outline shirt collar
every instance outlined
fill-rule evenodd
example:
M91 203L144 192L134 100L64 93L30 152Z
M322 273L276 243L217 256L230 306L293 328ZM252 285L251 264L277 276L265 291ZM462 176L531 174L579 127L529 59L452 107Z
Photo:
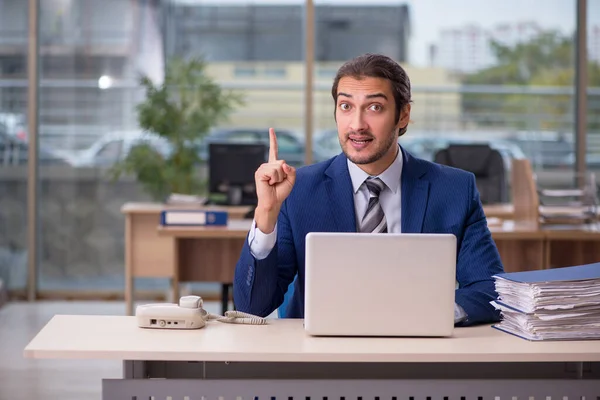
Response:
M400 147L397 156L390 166L378 176L393 193L397 193L400 187L402 169L403 165L403 158L402 151ZM370 176L357 165L348 159L347 160L348 167L354 192L356 194L364 181Z

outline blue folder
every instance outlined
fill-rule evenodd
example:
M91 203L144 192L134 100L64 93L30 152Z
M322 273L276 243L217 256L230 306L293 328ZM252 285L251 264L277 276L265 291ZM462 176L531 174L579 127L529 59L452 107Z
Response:
M494 275L494 277L500 277L514 282L532 284L554 282L571 282L593 280L600 280L600 263L593 263L584 265L550 269L544 270L527 271L511 273L505 273ZM544 340L542 339L525 337L517 333L507 330L500 324L495 324L491 326L496 329L527 340ZM497 299L496 302L519 313L526 314L531 314L517 308L509 305ZM587 338L579 338L575 339L569 338L560 338L556 339L545 339L548 340L591 340Z
M543 270L528 271L509 273L502 273L493 276L495 277L499 277L516 282L527 283L552 282L563 282L587 280L600 279L600 263L593 263L584 265L559 268L555 268Z
M226 226L228 222L228 213L224 211L189 210L165 210L161 212L160 221L161 225L166 226ZM182 222L176 223L166 221L169 214L176 215L187 215L191 217L189 221L184 217ZM194 222L193 217L200 214L204 214L204 223Z

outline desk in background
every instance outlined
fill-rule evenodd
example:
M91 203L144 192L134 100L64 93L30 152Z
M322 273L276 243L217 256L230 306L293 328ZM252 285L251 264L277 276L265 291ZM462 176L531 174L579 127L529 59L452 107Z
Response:
M544 232L540 230L536 224L524 222L503 221L499 224L493 225L489 225L490 232L500 255L504 268L506 272L512 272L541 269L546 268L546 244Z
M169 277L172 283L172 291L175 299L179 299L179 282L219 282L222 286L222 312L228 309L229 293L229 286L233 282L235 266L239 257L252 222L248 219L229 220L228 226L182 227L170 227L158 226L158 236L170 238L174 241L173 252L173 268L172 273Z
M121 210L125 217L125 292L126 314L133 315L134 287L134 278L142 277L155 278L169 278L175 276L178 270L176 266L175 240L168 236L160 236L157 232L157 227L160 223L160 211L170 208L178 209L185 208L212 210L228 210L230 220L242 219L252 209L248 206L234 207L200 206L167 206L157 203L126 203ZM216 248L208 247L203 256L210 258L211 254L219 256ZM220 269L220 266L215 264L213 268ZM173 287L178 286L174 282Z
M128 316L133 314L133 277L159 277L171 279L174 299L178 298L179 282L192 281L220 282L222 286L222 302L226 310L229 296L228 286L233 280L234 268L252 220L242 219L249 209L245 207L228 208L230 219L229 227L160 227L160 213L163 205L126 204L123 208L126 218L126 255L125 270L126 282L125 299ZM501 220L498 224L490 224L489 228L497 246L506 271L510 272L576 265L600 261L600 229L591 227L577 227L539 226L533 223Z
M556 225L540 225L528 222L503 221L499 224L488 226L499 251L506 272L512 272L563 267L592 263L600 261L600 224L570 226Z
M499 224L490 226L491 235L498 249L506 271L513 272L583 264L600 261L600 227L585 227L562 229L555 227L539 227L535 224L524 222L504 221ZM181 281L197 281L232 282L235 266L248 231L251 225L251 220L231 220L227 227L157 227L158 235L172 237L177 244L178 254L175 255L175 261L178 268L179 277L173 276L174 292L177 293L177 278ZM572 252L583 245L586 251Z
M504 203L502 204L495 204L483 205L484 214L485 214L487 218L496 218L502 220L514 220L514 207L512 203Z
M487 325L455 329L452 338L325 338L308 336L303 329L303 321L296 319L270 319L268 325L260 326L225 324L213 320L203 329L186 331L143 329L137 327L135 317L111 316L71 316L59 315L54 317L25 348L24 357L40 359L107 359L124 361L123 379L103 379L103 399L181 399L222 398L227 400L239 398L279 399L334 398L397 399L420 398L476 398L491 400L498 398L531 398L544 400L548 398L594 399L600 396L600 348L598 341L530 342L496 330Z
M516 220L515 211L515 206L511 203L505 203L503 204L495 204L483 205L484 214L485 214L487 218L494 218L502 220ZM539 206L539 213L547 216L576 213L584 210L584 207L567 207L545 206ZM600 208L598 211L598 217L600 221Z
M544 226L543 229L546 239L546 249L547 259L546 268L553 268L574 265L579 265L600 262L600 224L584 226Z

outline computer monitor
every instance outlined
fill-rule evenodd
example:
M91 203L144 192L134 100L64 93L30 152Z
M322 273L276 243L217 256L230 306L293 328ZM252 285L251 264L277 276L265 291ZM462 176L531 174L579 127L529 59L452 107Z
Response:
M227 196L226 205L256 205L257 200L256 193L255 178L254 176L257 169L266 161L267 153L267 147L263 144L219 143L209 143L209 192L212 194L224 194Z

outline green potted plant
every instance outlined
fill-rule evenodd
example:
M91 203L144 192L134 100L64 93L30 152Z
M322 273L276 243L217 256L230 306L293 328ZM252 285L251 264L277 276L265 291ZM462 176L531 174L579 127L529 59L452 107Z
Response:
M189 60L173 59L168 63L163 83L156 85L146 75L141 78L140 82L146 93L145 100L137 106L139 126L151 136L155 137L159 143L166 143L161 150L149 140L144 140L135 145L126 156L110 168L115 179L124 174L132 174L154 200L163 201L171 194L199 195L205 191L205 180L200 178L198 166L200 162L200 148L203 139L216 124L227 119L236 106L242 104L242 97L237 93L224 90L206 74L206 63L201 59L194 58Z

